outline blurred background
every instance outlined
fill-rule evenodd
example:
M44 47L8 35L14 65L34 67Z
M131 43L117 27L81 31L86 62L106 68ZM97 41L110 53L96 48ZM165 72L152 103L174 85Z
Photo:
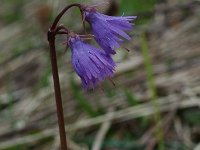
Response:
M36 0L32 1L24 0L0 0L0 150L59 150L59 139L55 104L48 45L46 35L49 26L61 9L67 5L76 2L80 2L86 4L99 5L99 11L108 15L138 15L134 28L130 33L132 40L123 44L130 52L119 48L114 58L118 65L114 78L115 86L108 80L95 89L87 92L83 91L80 80L73 70L71 63L71 53L69 49L65 55L65 36L57 36L56 43L58 58L59 71L68 141L69 146L71 150L200 150L200 43L200 0L111 0L107 1L93 0ZM71 8L60 22L79 34L83 32L80 13L77 8ZM89 41L94 44L94 40ZM88 23L88 32L90 32Z

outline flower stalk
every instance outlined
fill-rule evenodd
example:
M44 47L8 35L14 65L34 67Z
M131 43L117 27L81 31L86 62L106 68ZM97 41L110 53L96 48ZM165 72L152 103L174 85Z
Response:
M59 77L58 72L57 61L57 57L55 47L55 33L49 30L48 33L48 38L50 50L50 54L52 70L54 85L55 96L56 104L57 115L59 128L60 142L61 146L61 150L67 150L67 143L65 129L64 117L63 110L61 94L60 85Z
M80 9L80 4L75 4L77 3L69 5L62 10L55 19L48 31L47 36L49 44L50 52L51 63L52 69L53 79L54 85L54 89L56 105L57 114L59 129L60 140L61 150L67 150L67 141L65 129L65 124L63 110L62 99L61 94L59 77L58 73L57 58L55 46L55 38L56 34L67 34L69 33L68 29L61 25L59 26L57 26L58 23L61 18L68 9L74 6L79 7Z
M66 28L62 27L64 26L58 26L57 28L57 25L59 21L65 12L70 8L74 6L80 6L77 4L72 4L63 9L54 21L47 34L48 42L49 42L50 54L52 70L54 86L55 97L57 114L59 129L60 140L61 150L67 150L67 141L66 137L65 126L63 110L62 99L61 94L59 77L58 72L57 62L57 58L55 46L55 38L56 34L64 33L65 35L68 31L67 30L63 31L59 31Z

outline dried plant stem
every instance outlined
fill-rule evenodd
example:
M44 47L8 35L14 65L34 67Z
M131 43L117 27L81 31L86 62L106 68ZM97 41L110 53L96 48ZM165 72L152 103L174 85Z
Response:
M61 150L67 150L67 143L65 131L65 127L63 111L62 101L61 94L59 78L58 74L57 59L55 47L55 36L54 32L49 31L48 34L48 38L50 50L50 56L51 60L52 70L54 85L55 96L57 111L58 122L59 128L60 141L61 145Z

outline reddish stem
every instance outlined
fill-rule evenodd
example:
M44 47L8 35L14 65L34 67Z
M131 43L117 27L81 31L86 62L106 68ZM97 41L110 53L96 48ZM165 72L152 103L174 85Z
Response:
M60 139L61 146L61 150L67 150L67 142L66 138L65 127L63 111L62 101L61 94L59 78L58 71L57 63L57 59L55 47L55 33L49 30L48 33L48 38L50 50L50 54L51 60L52 69L54 85L55 97L56 101L57 113L59 129Z
M58 74L57 59L55 45L55 38L56 34L69 34L69 30L63 26L62 25L58 26L57 25L59 21L66 11L70 8L74 6L79 7L82 14L81 5L79 4L74 3L76 4L72 4L64 8L58 15L55 19L51 27L49 28L48 35L47 34L50 50L50 54L51 60L52 70L54 85L55 96L57 112L58 122L59 128L60 142L61 146L61 150L67 150L67 142L65 130L65 126L63 110L61 94L59 76Z

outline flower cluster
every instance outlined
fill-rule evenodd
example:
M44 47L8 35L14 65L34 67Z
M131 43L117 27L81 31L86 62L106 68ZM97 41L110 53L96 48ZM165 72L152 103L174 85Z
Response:
M137 18L134 16L123 16L117 17L109 16L99 13L95 8L84 6L80 7L84 21L86 20L89 24L92 30L92 34L94 35L94 38L101 48L97 48L85 42L83 38L79 35L75 34L68 34L68 45L72 51L72 63L74 69L81 79L84 89L94 88L95 86L103 80L108 77L112 77L114 73L116 65L115 64L111 57L111 55L115 54L115 48L119 48L121 43L124 39L131 40L130 36L126 32L131 30L133 27L132 21Z

